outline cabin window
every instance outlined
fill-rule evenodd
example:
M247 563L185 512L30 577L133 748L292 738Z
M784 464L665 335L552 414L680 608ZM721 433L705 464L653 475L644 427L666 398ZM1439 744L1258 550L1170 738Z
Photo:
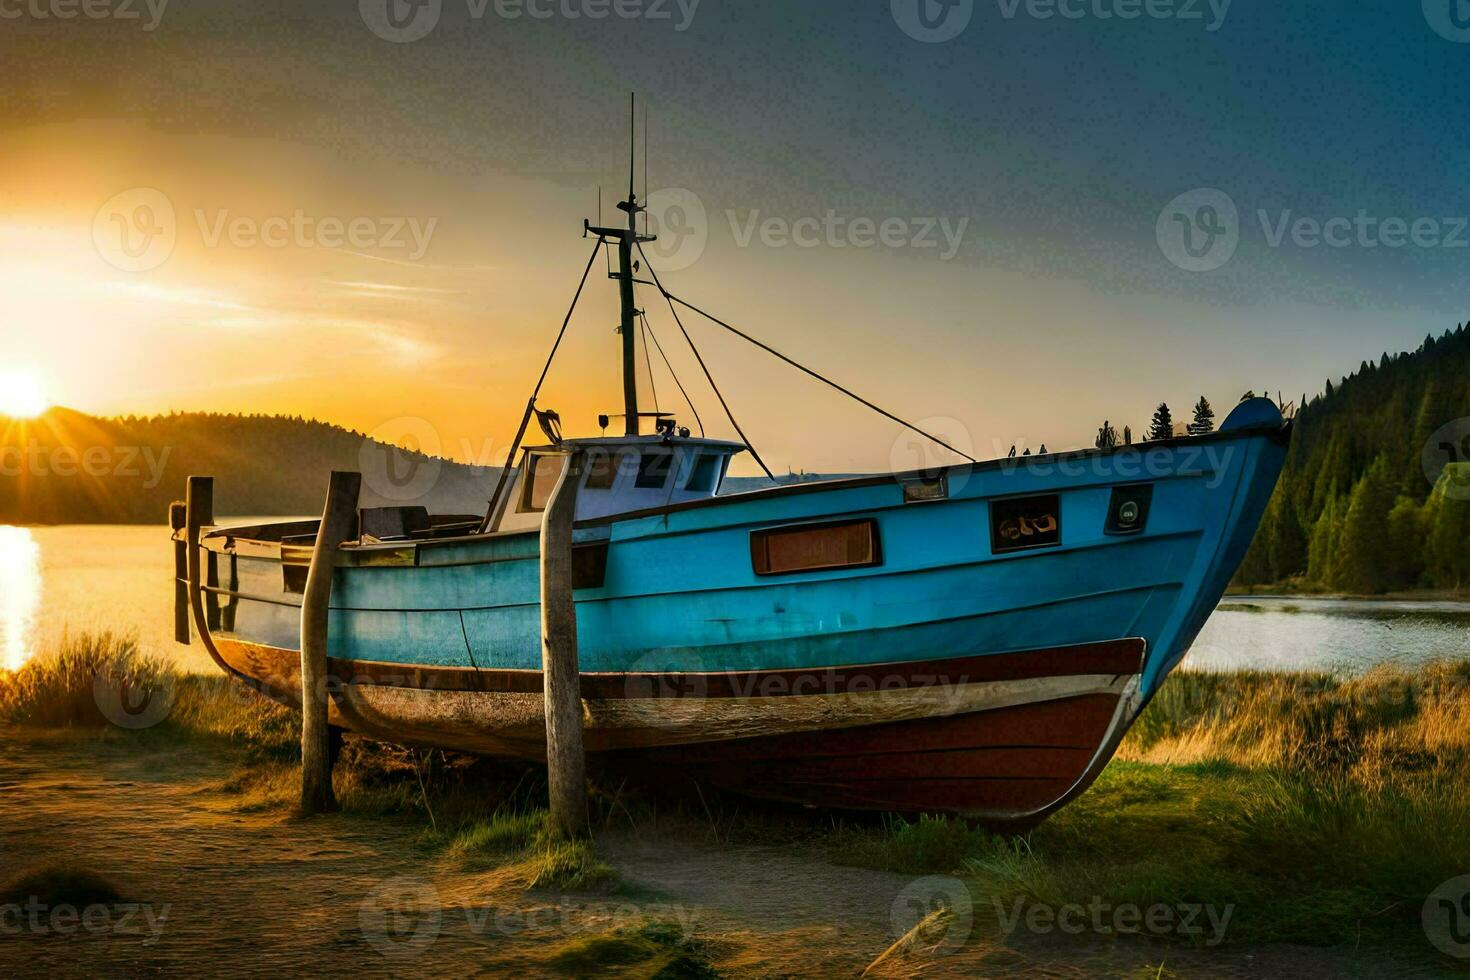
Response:
M289 594L304 595L310 565L305 564L289 563L283 560L281 567L283 579L283 591Z
M587 462L588 468L588 475L584 485L586 489L603 490L610 489L614 484L617 474L621 456L612 453L602 452L597 452L590 455Z
M805 571L877 565L880 559L878 534L876 520L868 519L835 523L800 525L752 532L750 538L753 569L759 576Z
M1047 494L1035 496L992 501L990 505L991 525L991 551L996 554L1027 549L1056 546L1060 544L1060 517L1059 494Z
M532 456L528 469L528 477L522 490L520 512L540 512L544 510L563 468L565 457L561 455L539 454Z
M706 492L712 490L718 473L721 459L720 455L715 453L701 453L696 458L690 474L685 484L685 491Z
M635 488L646 489L659 489L666 485L672 469L673 452L664 450L644 453L639 460L639 468L635 483Z

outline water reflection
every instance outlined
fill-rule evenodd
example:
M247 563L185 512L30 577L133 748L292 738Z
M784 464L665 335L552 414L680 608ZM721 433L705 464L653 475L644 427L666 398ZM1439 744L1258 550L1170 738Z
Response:
M1349 600L1308 597L1227 597L1208 621L1183 664L1187 668L1211 670L1252 669L1274 671L1304 670L1356 675L1385 663L1409 669L1431 661L1470 659L1470 605L1462 602Z
M13 670L22 666L33 654L30 643L41 600L41 557L40 546L29 529L0 525L0 666Z

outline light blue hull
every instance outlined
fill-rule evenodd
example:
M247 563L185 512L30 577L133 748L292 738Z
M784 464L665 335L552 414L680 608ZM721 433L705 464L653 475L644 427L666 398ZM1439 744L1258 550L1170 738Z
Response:
M862 479L739 494L652 514L578 524L578 540L608 543L603 585L576 591L580 661L583 672L712 672L816 668L988 655L1138 637L1147 642L1138 693L1145 702L1188 649L1245 554L1283 463L1288 430L1276 413L1249 402L1214 436L1094 453L1007 460L949 470L947 499L907 502L898 478ZM349 563L337 570L331 600L330 655L338 660L490 670L540 670L538 535L518 533L347 549ZM865 567L758 576L752 565L751 533L765 528L850 518L876 519L882 561ZM230 573L213 600L232 606L225 637L282 651L299 649L299 598L284 587L280 560L230 554ZM992 547L991 508L997 500L1058 493L1061 537L1054 546L997 554ZM1107 533L1113 488L1152 485L1146 527L1136 534Z

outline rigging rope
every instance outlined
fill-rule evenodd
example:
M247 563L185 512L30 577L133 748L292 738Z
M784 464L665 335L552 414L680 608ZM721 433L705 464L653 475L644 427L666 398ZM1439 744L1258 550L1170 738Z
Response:
M913 431L971 462L978 462L974 457L957 449L943 440L865 399L834 381L807 367L720 319L692 304L670 293L658 285L672 309L674 301L691 310L816 379L826 384L879 414Z
M650 389L656 415L660 414L660 408L657 395L656 384L654 378L648 341L648 329L646 316L640 315L640 321L646 367Z
M488 503L487 510L480 526L480 534L488 531L525 432L534 409L535 403L559 347L566 333L569 324L599 250L606 243L600 235L585 267L571 303L532 393L528 401L516 435L513 440L505 463L498 478L494 492Z
M672 296L662 285L656 272L649 262L640 242L637 242L638 249L657 289L665 297L674 319L717 397L728 418L748 450L767 476L774 481L776 477L765 463L740 427L693 340L684 326L672 301Z
M647 338L651 338L669 372L696 421L701 437L705 437L705 430L698 412L667 356L663 350L655 332L644 313L642 318Z

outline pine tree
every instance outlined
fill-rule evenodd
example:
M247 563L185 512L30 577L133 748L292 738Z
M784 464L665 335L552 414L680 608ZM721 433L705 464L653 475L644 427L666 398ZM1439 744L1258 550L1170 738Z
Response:
M1380 455L1353 489L1343 523L1340 552L1332 582L1336 586L1351 592L1368 594L1386 591L1392 584L1389 556L1390 548L1388 517L1395 501L1387 456Z
M1329 586L1335 577L1338 548L1342 528L1340 496L1333 494L1328 496L1327 501L1313 527L1309 543L1308 576L1309 581Z
M1188 432L1196 437L1214 431L1214 412L1206 398L1202 395L1194 408L1194 420L1188 425Z
M1269 540L1269 567L1272 581L1283 581L1306 572L1308 541L1297 513L1297 509L1285 494L1278 493L1273 499L1273 532Z
M1173 424L1172 415L1167 403L1161 402L1154 414L1146 437L1148 441L1158 441L1173 438Z
M1407 496L1399 496L1387 517L1388 549L1384 557L1389 589L1411 589L1420 583L1425 564L1424 548L1425 538L1422 508L1416 500Z
M1470 497L1470 463L1457 463L1445 467L1423 511L1422 524L1426 537L1424 552L1425 576L1429 584L1437 588L1459 589L1470 583Z

